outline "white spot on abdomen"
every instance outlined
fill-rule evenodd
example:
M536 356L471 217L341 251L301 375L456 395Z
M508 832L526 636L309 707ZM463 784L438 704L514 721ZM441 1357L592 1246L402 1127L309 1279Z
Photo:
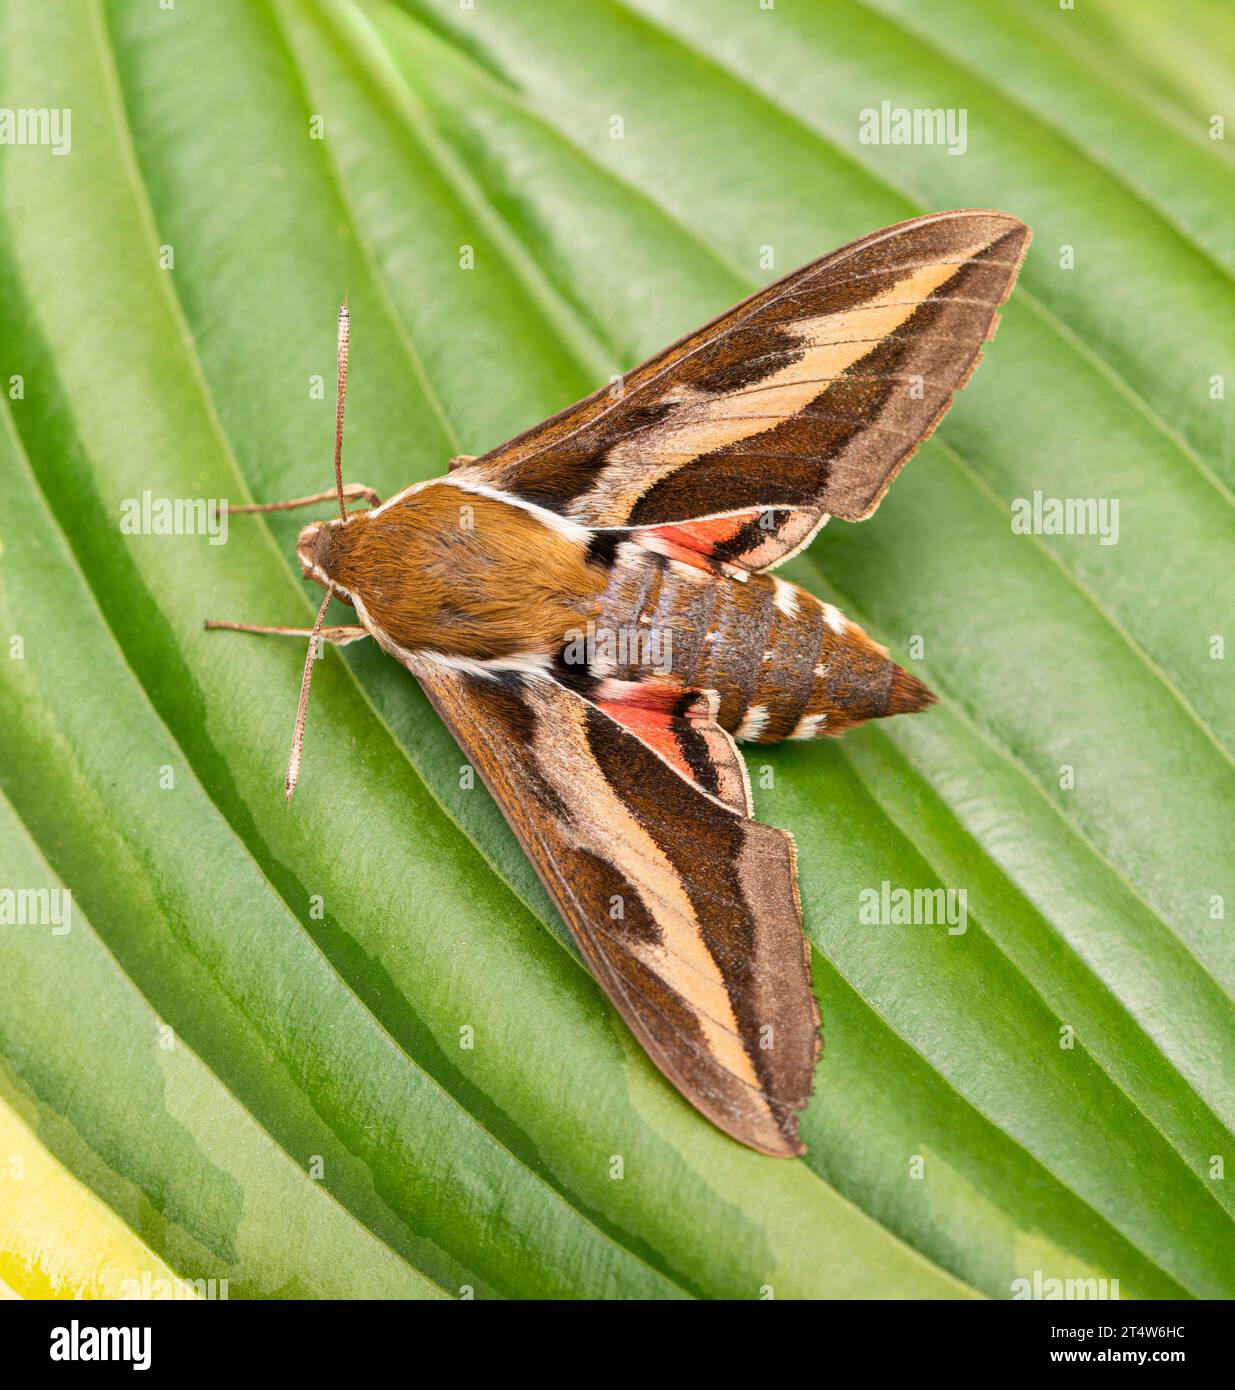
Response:
M744 718L733 737L739 740L752 741L758 738L764 731L769 721L769 712L766 706L758 705L752 705L748 709Z
M792 618L800 611L796 592L793 586L778 577L773 576L772 580L774 588L773 597L773 603L786 617Z
M799 740L811 739L818 736L826 719L826 713L816 713L803 716L789 736L790 739Z

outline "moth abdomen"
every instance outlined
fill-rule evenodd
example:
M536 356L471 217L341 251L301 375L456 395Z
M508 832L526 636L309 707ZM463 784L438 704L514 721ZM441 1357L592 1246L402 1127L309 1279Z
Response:
M773 577L779 618L771 628L749 704L740 724L733 731L740 740L763 743L838 735L866 720L919 711L934 703L936 698L926 685L891 660L886 650L833 605L820 601L806 591Z
M673 560L630 541L617 548L598 620L598 658L588 669L590 674L629 682L650 681L718 692L717 723L740 740L764 743L837 734L868 719L921 709L935 700L927 688L889 658L887 652L833 606L774 575L751 574L740 578Z

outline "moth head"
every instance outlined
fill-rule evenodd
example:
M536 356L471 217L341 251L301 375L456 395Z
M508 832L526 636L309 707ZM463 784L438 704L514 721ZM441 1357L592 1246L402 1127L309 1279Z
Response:
M349 602L339 591L334 575L335 562L340 528L353 522L355 514L344 519L340 518L313 522L303 528L297 540L296 553L305 578L315 580L329 593Z

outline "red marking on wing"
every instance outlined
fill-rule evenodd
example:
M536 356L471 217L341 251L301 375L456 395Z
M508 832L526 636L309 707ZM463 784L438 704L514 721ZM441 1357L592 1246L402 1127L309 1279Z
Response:
M649 548L703 569L712 569L711 565L706 562L724 542L729 541L761 514L757 509L722 517L642 529L634 537Z
M661 755L686 777L692 778L693 774L680 746L679 737L682 717L672 714L672 705L681 698L681 691L662 691L653 687L649 692L638 686L638 694L629 699L603 700L597 702L600 709Z

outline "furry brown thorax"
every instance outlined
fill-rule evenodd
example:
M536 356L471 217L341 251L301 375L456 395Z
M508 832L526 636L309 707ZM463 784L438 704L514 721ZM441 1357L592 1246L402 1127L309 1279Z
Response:
M400 648L485 661L538 652L551 656L561 648L566 633L593 618L608 577L602 568L587 562L587 533L580 527L577 540L526 509L446 484L415 489L374 512L354 511L346 519L311 524L302 531L296 548L306 575L331 586L339 597L354 604L373 628Z

